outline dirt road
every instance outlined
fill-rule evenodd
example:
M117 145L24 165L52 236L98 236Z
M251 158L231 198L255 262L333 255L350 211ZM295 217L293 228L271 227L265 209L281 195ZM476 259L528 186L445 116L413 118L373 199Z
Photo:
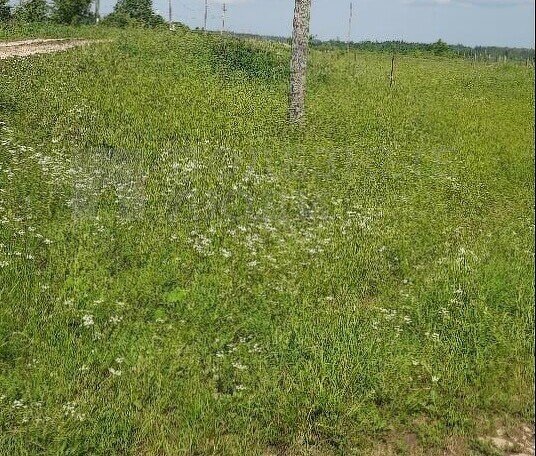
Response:
M0 59L4 59L12 57L23 57L36 54L57 52L62 51L76 47L101 42L97 40L69 39L29 39L29 40L5 42L0 42Z

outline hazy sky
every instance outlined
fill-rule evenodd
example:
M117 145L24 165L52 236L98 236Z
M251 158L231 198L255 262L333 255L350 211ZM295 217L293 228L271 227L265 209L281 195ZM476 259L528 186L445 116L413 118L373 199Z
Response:
M519 46L534 47L534 21L535 5L534 0L354 0L354 15L352 40L390 40L399 39L408 41L431 42L441 39L453 44ZM227 27L234 31L286 36L290 36L294 0L227 0ZM346 39L350 0L313 0L311 33L323 39L336 38ZM203 18L204 0L172 0L173 18L194 27L202 25ZM222 0L209 0L209 29L219 29L221 25ZM167 0L153 0L155 9L167 16ZM111 9L114 0L101 0L105 11Z

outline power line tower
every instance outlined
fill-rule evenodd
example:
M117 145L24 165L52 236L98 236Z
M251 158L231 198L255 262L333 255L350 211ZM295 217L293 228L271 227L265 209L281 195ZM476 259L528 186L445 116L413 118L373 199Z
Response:
M305 103L306 81L306 73L308 53L311 4L311 0L295 0L295 6L293 22L292 52L291 67L289 112L290 122L297 124L302 123L305 119Z

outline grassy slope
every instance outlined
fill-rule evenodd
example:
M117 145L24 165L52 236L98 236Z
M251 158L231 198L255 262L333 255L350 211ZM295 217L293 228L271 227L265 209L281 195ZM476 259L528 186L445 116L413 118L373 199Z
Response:
M511 65L487 66L452 60L406 58L399 61L396 89L388 90L388 58L365 53L352 57L313 53L310 75L309 124L302 132L286 127L286 48L272 48L280 57L249 56L242 71L229 71L225 55L215 64L207 40L199 35L140 32L113 32L114 42L61 54L0 62L0 115L10 129L2 130L0 182L0 454L264 454L277 451L360 454L380 439L411 431L428 450L444 447L448 435L476 436L483 424L497 417L533 421L533 207L534 179L532 70ZM273 60L283 66L271 74L265 65Z

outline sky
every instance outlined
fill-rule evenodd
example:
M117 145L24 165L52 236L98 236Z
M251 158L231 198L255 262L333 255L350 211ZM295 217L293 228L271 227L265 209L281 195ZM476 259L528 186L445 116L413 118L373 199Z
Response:
M354 13L351 37L352 41L370 40L374 41L399 40L418 42L433 42L441 39L452 44L509 46L534 48L535 0L353 0ZM290 36L291 32L294 0L226 0L226 29L238 32L283 36ZM339 38L346 41L348 33L348 20L351 0L312 0L311 33L321 39ZM204 0L171 0L174 20L181 21L192 27L201 27L203 23ZM217 30L221 29L222 4L224 0L209 0L209 12L208 29ZM155 9L167 18L168 0L153 0ZM101 0L101 10L104 14L111 9L115 0Z

